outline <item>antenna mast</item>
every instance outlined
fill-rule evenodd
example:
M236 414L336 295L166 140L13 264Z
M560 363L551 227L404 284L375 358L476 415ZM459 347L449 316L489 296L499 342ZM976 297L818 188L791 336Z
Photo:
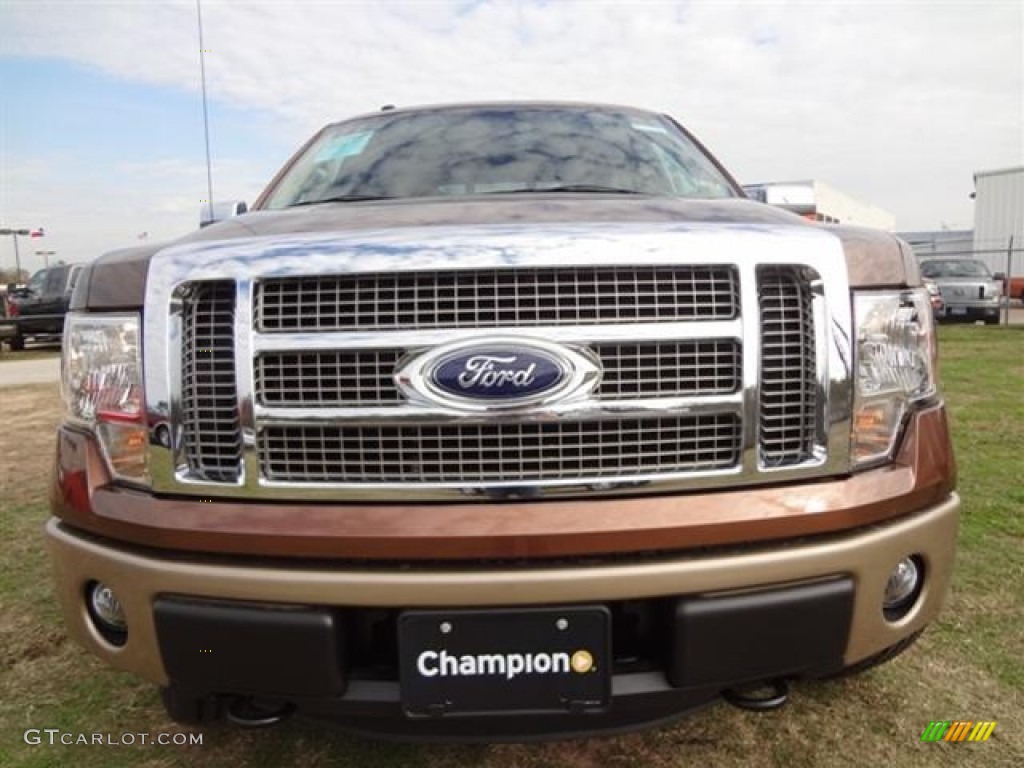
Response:
M204 130L206 161L208 195L207 202L207 220L213 220L213 206L212 177L207 99L207 93L205 69L205 56L201 9L201 0L196 0L199 45L200 49L200 60Z

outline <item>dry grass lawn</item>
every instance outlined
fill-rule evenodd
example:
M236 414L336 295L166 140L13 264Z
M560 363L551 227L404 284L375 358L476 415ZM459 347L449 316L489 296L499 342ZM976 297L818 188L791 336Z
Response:
M797 684L787 708L761 716L718 705L671 726L625 736L539 745L430 746L373 743L347 736L328 726L294 719L271 731L244 731L224 725L202 729L203 746L32 746L23 741L26 728L57 728L69 733L152 733L187 730L168 722L151 686L107 668L66 639L51 590L40 528L48 515L46 493L59 406L57 386L0 389L2 538L0 581L0 766L305 766L465 768L610 768L616 766L786 766L1024 766L1024 597L1021 475L1024 468L1024 374L1020 362L1024 333L968 327L943 331L943 375L956 433L965 505L961 550L954 585L944 613L915 647L891 664L849 680ZM998 720L994 735L985 744L922 744L919 737L929 721L949 719Z

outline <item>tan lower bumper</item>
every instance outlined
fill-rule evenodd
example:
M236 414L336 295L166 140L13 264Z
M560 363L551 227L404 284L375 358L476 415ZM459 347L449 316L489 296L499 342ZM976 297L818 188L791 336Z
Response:
M449 607L528 605L605 601L738 590L839 575L851 575L855 585L854 612L844 661L849 665L895 643L930 622L939 611L949 583L953 562L960 501L954 493L945 502L892 523L808 543L789 543L736 553L697 555L628 564L520 568L398 569L312 566L274 561L262 566L230 560L179 560L121 547L78 534L53 517L45 528L56 575L57 591L70 633L83 645L114 666L131 671L161 685L168 682L157 644L152 605L159 594L316 605L404 607L422 606ZM917 553L924 560L926 580L918 604L899 622L886 622L880 607L888 574L902 557ZM122 600L128 619L128 639L124 647L113 647L100 636L89 619L83 598L86 585L92 580L108 583Z

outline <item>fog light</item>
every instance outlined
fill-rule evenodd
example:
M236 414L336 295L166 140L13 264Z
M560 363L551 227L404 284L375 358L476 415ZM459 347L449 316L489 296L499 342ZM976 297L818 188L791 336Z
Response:
M101 635L110 642L116 645L123 645L126 639L127 629L127 619L120 600L109 586L99 582L93 582L87 589L87 594L89 613Z
M883 612L886 618L891 621L899 619L909 611L920 592L922 581L922 563L918 557L914 556L902 559L888 577L883 598Z

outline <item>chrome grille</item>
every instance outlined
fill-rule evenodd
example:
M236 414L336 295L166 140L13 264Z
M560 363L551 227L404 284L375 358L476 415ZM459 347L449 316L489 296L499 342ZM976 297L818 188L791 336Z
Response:
M393 374L403 349L378 349L345 351L315 351L292 353L267 353L257 358L255 369L257 394L262 403L273 406L375 406L397 404L403 400L394 382Z
M762 462L770 468L800 463L811 458L816 436L817 391L814 329L810 286L795 268L774 267L758 269L758 291L761 327L760 407L759 439Z
M730 319L738 316L739 292L736 270L728 266L623 266L619 267L534 268L403 272L262 279L258 284L255 299L256 328L262 332L378 330L544 326Z
M725 394L733 392L740 388L741 370L740 345L732 340L711 340L702 342L676 341L619 344L595 344L594 348L601 360L604 372L598 395L604 399L622 399Z
M740 348L735 340L627 342L590 344L599 357L603 368L603 379L595 396L605 400L727 394L739 389L741 371ZM256 389L260 402L268 406L301 407L396 405L404 401L393 381L393 374L399 359L407 352L401 349L339 350L288 353L264 353L256 359Z
M269 250L263 241L159 253L151 263L146 304L146 365L148 419L171 427L171 446L155 437L149 442L154 492L170 495L293 501L456 501L524 486L543 498L687 491L836 476L849 471L852 322L844 252L831 235L808 231L762 237L753 231L708 232L681 228L649 233L642 228L616 227L630 235L619 241L595 224L589 236L547 233L543 254L475 232L482 244L471 269L427 273L447 239L417 230L390 232L366 261L344 252L337 258L312 258L301 237ZM463 409L429 398L408 400L392 379L405 355L521 336L576 350L599 361L603 378L562 398L523 410ZM391 242L407 242L394 274L349 272L391 257ZM426 388L422 370L409 365L411 388ZM319 235L309 242L322 254L331 249ZM336 243L342 251L351 245L347 235Z
M196 478L216 482L232 482L239 478L242 444L237 405L237 387L234 348L235 286L231 281L193 282L182 289L182 405L183 449L191 474Z
M636 476L728 468L738 463L741 443L741 423L733 413L691 417L636 419L608 421L427 425L364 425L338 426L315 424L265 426L259 437L259 454L263 475L271 481L309 483L449 483L520 482Z

